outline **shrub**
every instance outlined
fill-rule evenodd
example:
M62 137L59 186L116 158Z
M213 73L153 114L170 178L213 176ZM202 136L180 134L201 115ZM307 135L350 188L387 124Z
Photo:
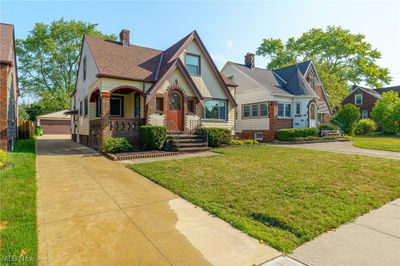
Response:
M104 142L102 146L102 149L106 152L110 153L114 153L126 151L132 148L132 145L127 141L128 140L124 138L108 137Z
M320 131L325 130L337 130L340 128L337 125L325 123L322 123L318 125L318 128Z
M167 128L164 126L141 126L139 130L140 135L144 146L147 149L162 149L167 137Z
M260 143L256 140L254 139L253 139L247 139L242 142L246 145L256 145Z
M389 92L382 93L381 99L376 102L371 114L372 118L380 125L382 126L382 130L384 134L397 134L400 130L400 98L396 92L389 91Z
M371 119L362 119L358 121L356 125L355 132L356 135L365 135L373 133L377 128L376 123Z
M230 143L230 145L243 145L244 143L244 141L242 140L231 140Z
M223 144L229 144L231 141L231 132L229 129L219 128L207 128L208 136L208 145L211 147L217 147ZM203 130L204 129L197 130L198 134L202 134Z
M347 104L332 118L332 123L340 127L340 128L344 133L349 135L353 135L357 120L360 118L360 112L358 108L354 105L352 104Z
M8 162L8 155L6 151L2 150L0 150L0 168L1 168L5 167Z
M290 141L294 139L295 138L313 136L318 136L319 134L319 130L316 128L291 128L289 129L280 129L278 132L278 140L283 141Z

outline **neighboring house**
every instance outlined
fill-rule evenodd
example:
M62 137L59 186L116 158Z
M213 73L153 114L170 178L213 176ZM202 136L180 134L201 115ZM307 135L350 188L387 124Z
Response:
M5 150L12 150L17 137L18 97L19 93L18 88L17 63L15 49L15 40L14 27L13 25L0 23L0 98L0 149Z
M360 109L361 117L364 118L369 118L371 114L372 110L375 105L376 101L380 99L382 93L390 91L396 91L400 96L400 86L397 86L373 89L359 86L358 85L354 85L352 90L348 96L342 101L342 106L350 103L356 105Z
M235 99L238 104L235 125L235 134L241 138L253 138L262 141L272 141L276 138L277 130L284 128L300 128L315 127L321 122L327 122L331 119L332 112L329 101L317 72L311 61L309 61L272 71L255 67L254 54L247 53L245 57L245 64L241 64L232 62L227 62L220 72L238 85L235 92Z
M63 114L69 110L63 110L61 111L55 112L41 115L37 116L37 126L40 126L43 130L43 134L70 134L71 132L71 115Z
M96 37L84 36L75 91L71 94L72 118L72 138L82 144L97 147L109 136L126 137L132 144L140 141L138 134L139 127L144 124L155 125L166 125L169 131L191 133L198 127L219 127L234 130L234 118L236 103L233 96L235 85L231 80L225 78L220 74L211 57L196 31L189 34L166 50L159 50L130 44L130 32L122 29L119 41L108 41Z

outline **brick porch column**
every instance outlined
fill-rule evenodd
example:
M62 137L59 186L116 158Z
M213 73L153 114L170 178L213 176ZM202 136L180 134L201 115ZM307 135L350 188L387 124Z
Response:
M102 144L104 140L112 135L110 129L110 93L108 92L101 92L100 96L101 98L101 144Z
M270 102L269 107L269 116L270 122L269 120L270 126L270 131L273 132L273 133L276 138L277 128L277 112L278 106L277 102Z
M7 130L8 118L7 105L8 91L7 87L8 75L8 65L1 64L0 75L0 149L5 150L7 150L8 146L8 134Z

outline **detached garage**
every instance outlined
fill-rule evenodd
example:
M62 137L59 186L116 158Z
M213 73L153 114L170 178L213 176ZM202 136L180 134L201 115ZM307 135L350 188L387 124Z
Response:
M37 126L39 126L43 129L43 133L44 135L49 134L69 134L72 132L70 131L71 125L71 119L70 115L63 114L69 110L64 110L56 112L37 116Z

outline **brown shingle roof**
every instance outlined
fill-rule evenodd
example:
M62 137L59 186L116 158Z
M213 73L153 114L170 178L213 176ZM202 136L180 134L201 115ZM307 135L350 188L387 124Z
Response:
M3 63L7 63L11 64L13 62L13 58L11 54L14 44L14 36L13 31L14 33L14 27L13 25L0 23L0 61Z
M87 42L99 70L99 76L108 76L145 81L154 81L154 75L159 64L161 53L159 50L132 45L128 47L124 47L118 42L104 40L100 38L89 36L85 36Z

